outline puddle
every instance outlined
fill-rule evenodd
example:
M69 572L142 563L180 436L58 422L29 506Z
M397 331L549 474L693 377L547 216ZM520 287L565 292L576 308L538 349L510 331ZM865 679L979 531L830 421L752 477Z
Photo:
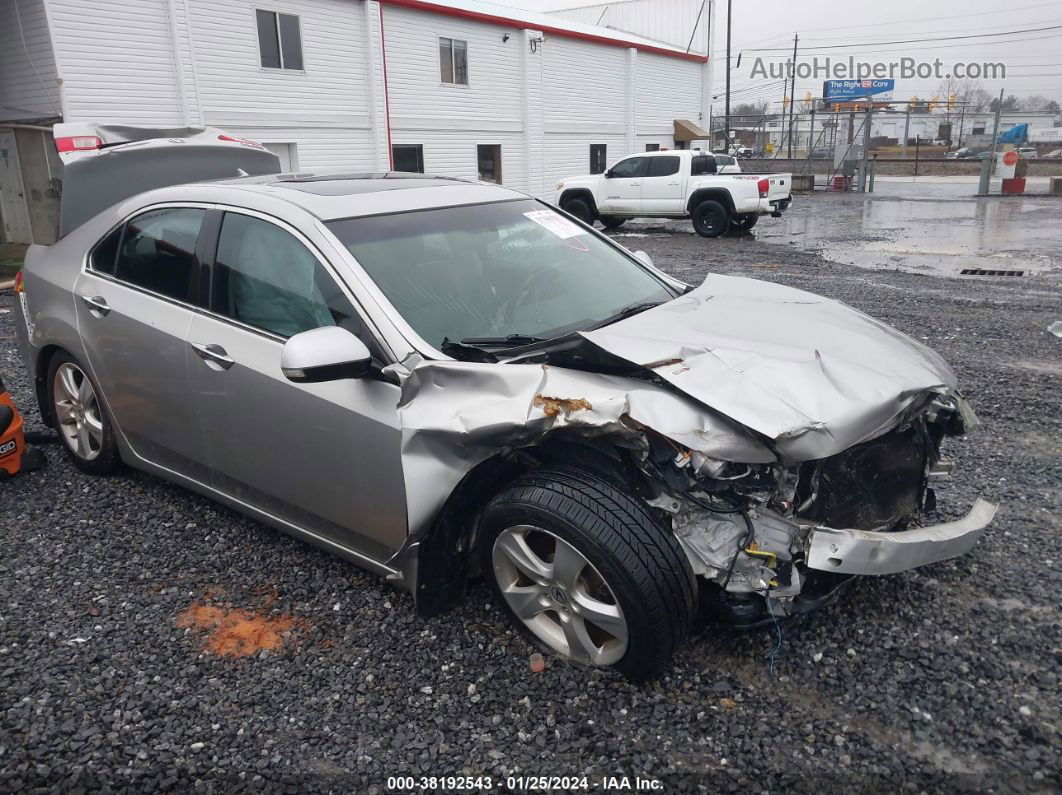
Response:
M178 627L191 629L204 637L203 650L210 654L226 657L242 657L252 655L261 650L277 651L283 648L305 622L288 614L268 615L248 609L232 608L197 601L179 614L176 622Z
M782 219L760 225L755 232L759 241L818 251L829 261L869 268L897 268L914 272L956 277L965 268L1021 270L1033 276L1062 266L1058 220L1062 217L1062 203L1048 198L1007 199L970 197L968 184L939 182L931 184L880 184L875 194L817 194L802 201L798 198ZM825 204L829 204L828 221L824 219Z

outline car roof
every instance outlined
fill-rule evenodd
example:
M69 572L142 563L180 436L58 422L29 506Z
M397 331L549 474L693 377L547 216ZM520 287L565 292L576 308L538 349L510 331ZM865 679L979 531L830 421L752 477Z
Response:
M494 184L443 176L396 172L352 174L300 173L276 174L194 183L155 190L151 199L156 201L169 199L210 201L238 205L280 200L299 207L324 221L354 217L529 198L526 194Z

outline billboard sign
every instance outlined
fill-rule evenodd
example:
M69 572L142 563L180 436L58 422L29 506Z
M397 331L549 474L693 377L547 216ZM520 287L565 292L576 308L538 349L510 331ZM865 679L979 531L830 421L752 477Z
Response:
M823 91L823 98L827 104L835 102L855 102L869 97L876 102L890 101L895 87L895 79L864 79L862 80L829 80L824 82Z

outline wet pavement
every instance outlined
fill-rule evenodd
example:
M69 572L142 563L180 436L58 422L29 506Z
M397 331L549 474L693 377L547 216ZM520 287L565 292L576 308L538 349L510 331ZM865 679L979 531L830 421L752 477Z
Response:
M959 276L964 269L1022 271L1027 277L1062 269L1062 197L1038 196L1006 197L975 197L977 179L970 177L881 177L876 181L874 194L820 192L796 196L792 206L780 219L762 218L753 233L760 242L817 252L829 261L875 269L894 269L939 276ZM693 232L688 222L633 222L626 224L617 236L627 247L638 248L636 237L659 230Z

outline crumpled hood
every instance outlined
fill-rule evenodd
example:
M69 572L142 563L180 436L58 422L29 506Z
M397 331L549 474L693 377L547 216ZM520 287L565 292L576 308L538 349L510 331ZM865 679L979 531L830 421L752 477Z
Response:
M845 304L794 288L747 278L710 275L700 287L670 302L581 336L609 354L649 369L687 395L769 439L786 458L796 461L828 457L890 429L907 410L935 394L954 394L957 378L942 358L928 347Z

